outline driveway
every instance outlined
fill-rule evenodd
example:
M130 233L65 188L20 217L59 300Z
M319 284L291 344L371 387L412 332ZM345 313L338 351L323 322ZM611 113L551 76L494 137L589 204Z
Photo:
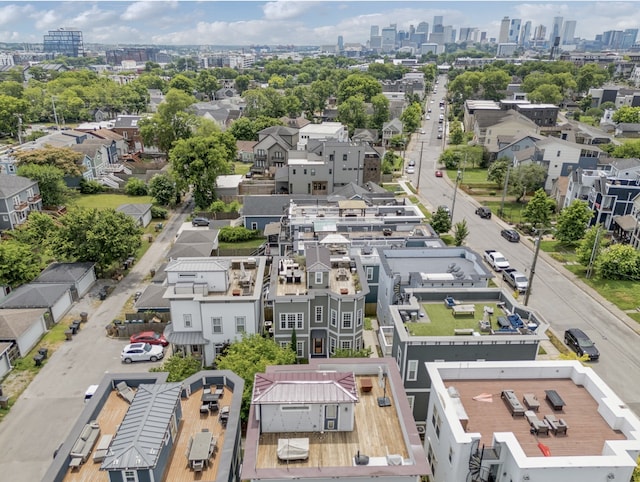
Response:
M117 316L128 299L145 285L151 269L156 269L164 260L178 230L187 216L189 203L182 210L174 214L145 254L130 270L126 277L118 283L111 295L104 301L97 300L98 287L71 308L71 313L77 315L84 310L89 314L88 321L71 341L66 342L55 352L14 405L0 426L0 472L2 481L10 474L11 482L31 482L40 480L51 462L53 452L65 439L83 407L84 392L89 385L99 383L106 372L144 372L160 363L122 364L119 357L120 352L125 343L121 340L107 338L105 328Z

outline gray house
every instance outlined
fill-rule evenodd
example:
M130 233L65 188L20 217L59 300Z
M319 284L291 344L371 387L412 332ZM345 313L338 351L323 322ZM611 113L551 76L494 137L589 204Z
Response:
M72 287L70 283L60 283L56 284L44 283L30 283L21 286L14 290L6 297L0 301L0 309L19 309L42 308L46 309L45 317L47 328L49 328L60 321L69 310L73 303L73 298L71 293Z
M290 150L295 150L298 142L298 129L281 126L272 126L264 129L258 133L258 141L254 147L254 163L251 169L253 172L274 174L276 169L286 166Z
M132 218L137 225L144 228L151 222L152 216L151 212L152 204L146 203L137 203L132 204L124 204L117 207L116 211L121 212L127 215Z
M54 284L59 283L72 285L72 293L74 300L83 297L91 288L96 283L95 263L89 262L78 262L76 263L53 263L44 270L32 283L43 283Z
M10 230L23 223L27 220L28 213L32 211L40 211L42 208L42 200L37 182L27 178L20 176L5 174L0 174L0 230Z

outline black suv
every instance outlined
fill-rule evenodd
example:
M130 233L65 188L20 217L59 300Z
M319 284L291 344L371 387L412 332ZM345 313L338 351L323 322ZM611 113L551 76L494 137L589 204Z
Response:
M595 345L585 333L579 329L575 328L566 330L564 336L564 340L566 345L576 352L578 356L588 355L590 361L599 360L599 352Z
M490 208L483 206L476 208L475 214L480 216L481 218L490 219L492 214Z

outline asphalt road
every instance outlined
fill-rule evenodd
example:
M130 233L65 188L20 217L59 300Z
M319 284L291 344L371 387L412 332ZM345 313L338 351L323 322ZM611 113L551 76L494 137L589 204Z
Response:
M639 338L640 328L620 310L572 275L557 262L541 251L538 258L528 305L541 314L550 324L555 334L561 337L565 329L577 327L586 332L596 344L601 354L600 361L588 363L636 414L640 414L640 361ZM437 117L438 103L445 93L442 79L433 104L428 101L427 105L432 107L431 121L423 120L424 133L409 145L406 157L416 161L416 174L406 176L416 185L420 174L419 194L424 203L434 210L438 205L447 204L453 209L453 223L466 219L470 233L465 244L480 254L486 249L496 249L502 252L513 266L529 276L534 254L534 242L532 238L524 237L520 243L511 243L500 236L500 230L508 226L495 216L490 220L482 219L474 213L478 203L460 189L456 190L453 182L447 178L436 178L434 172L439 168L437 161L442 149L442 141L437 139ZM502 278L497 276L495 280L500 286Z
M33 482L41 479L52 460L53 452L65 439L83 407L84 393L89 385L99 383L106 372L147 372L150 367L162 363L122 364L119 355L125 342L106 337L105 327L116 317L128 299L145 284L151 269L155 269L163 262L179 228L187 215L187 205L184 210L172 216L142 259L138 261L106 300L101 302L96 299L97 288L72 307L71 313L78 314L83 311L89 313L88 321L72 341L66 342L53 354L10 411L0 426L0 480L16 482Z

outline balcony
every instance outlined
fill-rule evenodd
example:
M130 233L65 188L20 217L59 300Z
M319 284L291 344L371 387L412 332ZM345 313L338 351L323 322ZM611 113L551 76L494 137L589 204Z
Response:
M28 203L31 204L35 204L41 201L42 197L39 194L34 196L28 197Z
M17 204L14 204L14 210L18 212L27 210L29 205L28 202L21 202Z

